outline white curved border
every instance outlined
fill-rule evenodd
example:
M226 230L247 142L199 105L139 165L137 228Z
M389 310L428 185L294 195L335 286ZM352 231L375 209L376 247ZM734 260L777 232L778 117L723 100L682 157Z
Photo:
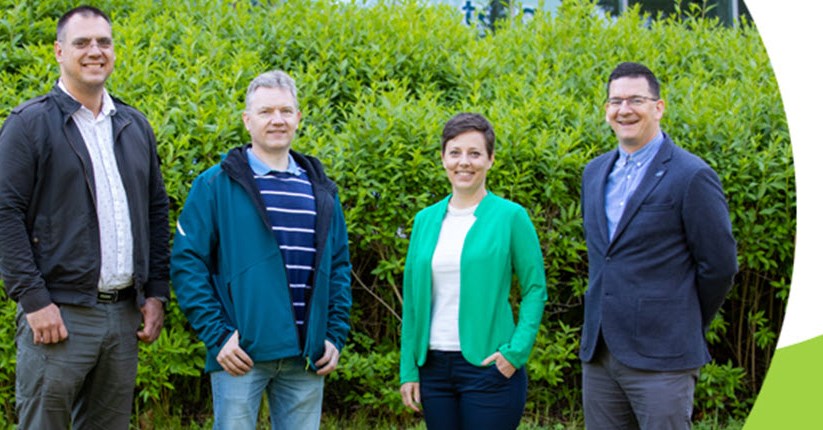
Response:
M823 230L823 164L823 86L823 59L819 47L823 37L823 2L809 1L748 0L746 3L767 49L777 79L789 124L797 181L797 235L793 275L787 310L777 345L781 348L823 335Z

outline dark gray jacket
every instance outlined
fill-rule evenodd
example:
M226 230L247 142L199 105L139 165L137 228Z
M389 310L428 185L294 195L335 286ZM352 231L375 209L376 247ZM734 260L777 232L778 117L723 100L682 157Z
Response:
M25 102L13 110L0 130L0 258L0 275L11 298L20 303L27 313L43 308L53 302L89 306L95 305L100 269L99 229L96 211L94 178L90 156L79 130L71 116L81 105L56 86L49 93ZM134 276L139 305L148 297L169 298L168 271L169 250L168 199L160 171L154 134L146 118L133 108L114 98L116 113L112 116L115 156L128 200L133 236Z

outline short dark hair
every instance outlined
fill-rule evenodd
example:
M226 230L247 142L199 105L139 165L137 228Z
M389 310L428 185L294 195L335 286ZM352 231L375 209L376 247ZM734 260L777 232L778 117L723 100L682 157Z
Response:
M491 124L483 115L476 113L459 113L447 121L444 127L441 138L441 153L445 152L447 142L464 133L472 131L476 131L482 133L484 137L488 154L491 157L494 153L495 136L493 128Z
M606 90L608 98L611 82L615 80L626 77L631 77L635 78L640 77L645 78L648 84L652 96L656 98L660 98L660 84L652 71L647 67L639 63L629 62L622 62L616 66L609 76Z
M103 11L95 7L87 5L81 5L70 10L60 17L57 23L56 34L56 39L60 42L63 38L63 32L66 24L72 17L78 14L85 17L98 16L104 18L111 26L111 20Z

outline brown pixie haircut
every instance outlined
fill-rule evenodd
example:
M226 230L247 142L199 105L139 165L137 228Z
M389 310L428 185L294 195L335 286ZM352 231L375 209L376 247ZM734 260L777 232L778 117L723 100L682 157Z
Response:
M441 138L441 154L445 152L447 142L464 133L474 131L480 132L484 137L486 149L489 157L494 154L495 134L492 125L483 115L476 113L459 113L448 120L444 127Z

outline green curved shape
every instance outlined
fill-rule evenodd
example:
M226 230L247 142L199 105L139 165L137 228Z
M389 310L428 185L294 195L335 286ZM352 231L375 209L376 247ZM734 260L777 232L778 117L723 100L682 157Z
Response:
M823 335L810 340L776 350L764 383L753 409L744 426L744 430L803 429L823 428Z

